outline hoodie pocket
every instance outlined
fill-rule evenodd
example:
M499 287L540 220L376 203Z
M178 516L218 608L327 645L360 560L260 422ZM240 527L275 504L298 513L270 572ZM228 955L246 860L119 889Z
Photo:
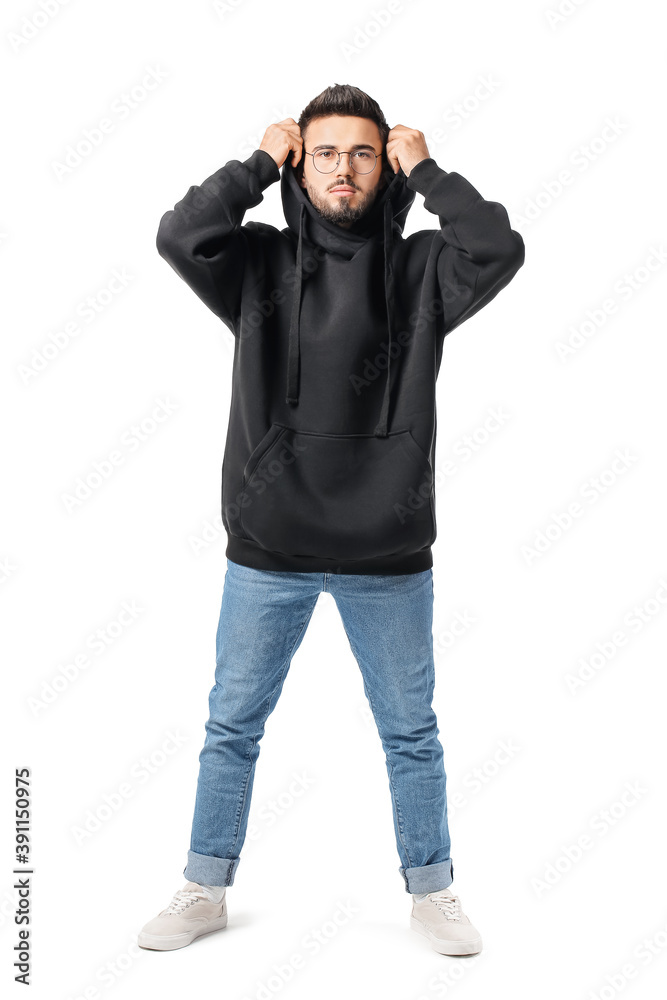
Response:
M429 459L408 430L392 432L388 436L324 434L295 430L274 422L249 458L243 470L237 528L240 535L269 550L290 554L354 560L394 554L409 554L430 545L435 539L433 476Z

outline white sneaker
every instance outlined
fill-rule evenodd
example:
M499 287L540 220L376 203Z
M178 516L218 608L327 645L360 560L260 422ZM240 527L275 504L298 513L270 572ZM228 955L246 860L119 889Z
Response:
M429 939L434 950L444 955L459 955L476 954L482 950L482 941L479 933L461 909L460 899L448 888L430 893L421 900L414 900L410 922L411 928Z
M138 936L137 943L142 948L156 950L171 950L183 947L191 943L195 938L225 927L227 923L226 888L220 903L213 903L206 895L201 885L188 881L185 886L174 894L170 904L144 926Z

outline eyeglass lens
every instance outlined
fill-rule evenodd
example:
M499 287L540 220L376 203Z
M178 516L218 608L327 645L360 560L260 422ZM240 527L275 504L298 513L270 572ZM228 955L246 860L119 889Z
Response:
M339 161L342 155L331 149L322 149L313 154L313 160L314 164L319 171L323 173L329 173L336 169ZM362 173L367 173L374 169L376 162L376 155L373 151L359 150L349 154L351 166L355 172Z

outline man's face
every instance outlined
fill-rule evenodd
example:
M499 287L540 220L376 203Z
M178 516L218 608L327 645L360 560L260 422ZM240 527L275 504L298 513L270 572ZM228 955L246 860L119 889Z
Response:
M385 182L382 176L382 146L378 127L372 120L350 116L330 116L313 120L306 129L303 147L309 153L315 153L318 148L330 148L333 163L339 151L354 151L362 148L378 154L374 169L364 174L356 172L350 163L350 157L345 153L341 156L339 165L330 173L322 173L314 166L313 157L303 152L303 173L301 184L306 190L310 200L323 218L344 228L348 228L368 211Z

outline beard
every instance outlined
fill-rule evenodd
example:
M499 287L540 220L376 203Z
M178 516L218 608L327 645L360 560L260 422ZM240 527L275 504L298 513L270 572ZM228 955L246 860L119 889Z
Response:
M369 210L383 185L381 181L377 187L362 195L353 179L346 178L343 182L331 183L331 188L343 183L350 186L357 192L354 205L350 205L350 199L339 197L336 204L327 193L321 194L306 180L306 191L311 202L324 219L335 224L352 223L363 217Z

